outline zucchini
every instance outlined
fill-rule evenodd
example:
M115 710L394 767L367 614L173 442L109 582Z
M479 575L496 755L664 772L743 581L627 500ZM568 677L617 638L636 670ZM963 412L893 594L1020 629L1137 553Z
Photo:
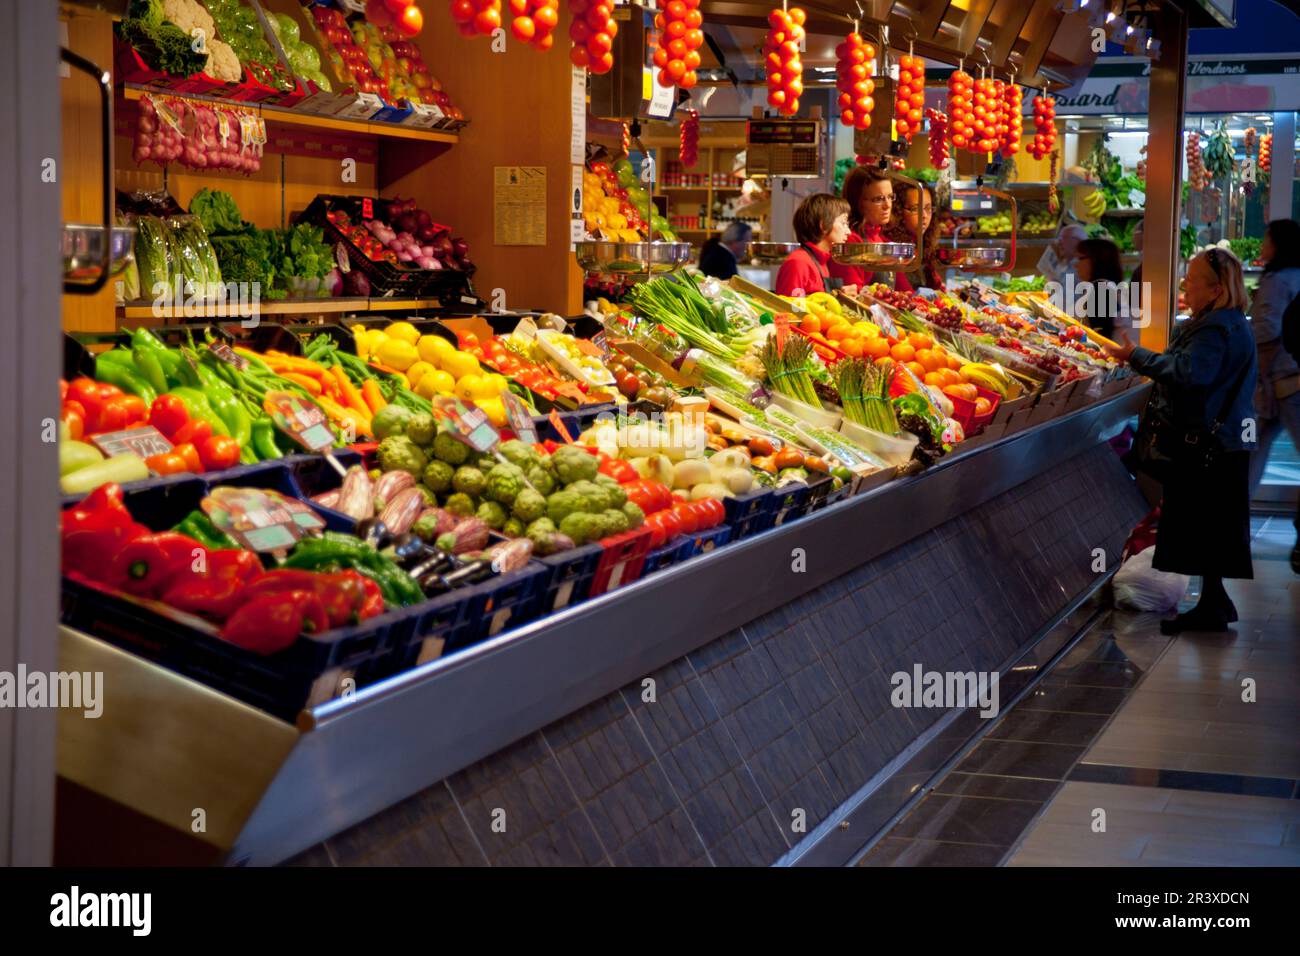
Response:
M142 458L130 453L122 453L62 476L59 483L64 494L82 494L87 493L104 484L111 483L123 483L147 479L150 473Z

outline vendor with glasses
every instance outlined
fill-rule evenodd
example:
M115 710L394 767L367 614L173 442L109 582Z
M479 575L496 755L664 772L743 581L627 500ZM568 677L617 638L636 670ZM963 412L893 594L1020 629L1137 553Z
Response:
M924 238L924 257L919 267L914 271L897 274L900 289L925 287L941 291L945 289L937 257L939 233L938 219L934 215L935 200L932 187L925 185L919 189L911 186L903 186L899 194L899 200L895 205L895 218L886 231L887 241L914 244Z
M886 172L875 167L857 166L848 172L843 182L842 195L849 205L849 223L851 230L846 242L851 244L885 242L890 241L886 231L894 216L895 199L892 180ZM903 291L912 291L912 286L901 273L874 273L860 267L831 262L830 266L831 274L849 285L861 288L873 282L883 282Z

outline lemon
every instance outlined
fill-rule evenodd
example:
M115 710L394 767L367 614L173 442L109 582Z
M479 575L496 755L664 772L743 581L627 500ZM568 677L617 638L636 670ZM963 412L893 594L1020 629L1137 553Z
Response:
M469 400L482 393L484 386L484 378L475 372L459 378L456 382L453 394L459 398Z
M422 397L431 399L437 396L450 394L454 388L455 382L448 373L440 370L434 370L425 373L415 386L414 391Z
M412 344L403 340L389 337L378 348L374 354L381 363L399 371L404 371L420 360L416 347Z
M494 386L494 394L499 396L509 389L509 379L505 376L498 373L494 373L489 377Z
M363 358L369 355L370 351L369 340L369 332L362 327L356 326L352 329L355 343L356 354Z
M454 350L450 343L439 335L422 335L417 342L417 350L421 360L438 368L441 363L441 358L445 350Z
M439 364L442 369L450 373L452 377L458 381L468 375L480 373L480 366L478 360L469 353L452 350L441 357Z
M408 381L412 387L420 382L425 375L436 370L434 365L426 361L420 360L411 365L405 372Z
M489 421L494 427L501 428L507 424L507 415L502 399L494 397L475 399L475 404L485 413Z
M477 376L467 376L463 381L468 382L466 389L469 393L468 397L474 400L494 398L500 396L500 389L498 383L489 375L479 375Z
M409 322L405 321L400 321L389 324L384 330L385 334L390 337L399 339L411 345L415 345L420 338L420 334L416 328Z

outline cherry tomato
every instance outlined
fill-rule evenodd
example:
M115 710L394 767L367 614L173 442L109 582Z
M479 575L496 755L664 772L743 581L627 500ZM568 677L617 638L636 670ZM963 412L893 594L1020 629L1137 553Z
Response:
M238 441L228 436L211 436L198 446L199 455L205 470L221 470L233 467L239 462L240 448Z

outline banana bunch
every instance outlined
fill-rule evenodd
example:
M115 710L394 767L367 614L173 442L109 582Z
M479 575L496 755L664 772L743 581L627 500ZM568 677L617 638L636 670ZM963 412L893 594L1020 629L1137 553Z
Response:
M843 314L841 305L837 298L823 291L806 295L804 302L807 309L820 317L828 313L839 316Z
M1085 210L1089 216L1095 219L1100 217L1107 210L1106 201L1104 193L1099 189L1093 189L1086 194L1083 198L1083 203Z
M1023 390L1021 384L1007 371L998 365L989 363L969 363L962 366L960 372L964 380L998 394L1004 400L1011 400L1019 396Z

